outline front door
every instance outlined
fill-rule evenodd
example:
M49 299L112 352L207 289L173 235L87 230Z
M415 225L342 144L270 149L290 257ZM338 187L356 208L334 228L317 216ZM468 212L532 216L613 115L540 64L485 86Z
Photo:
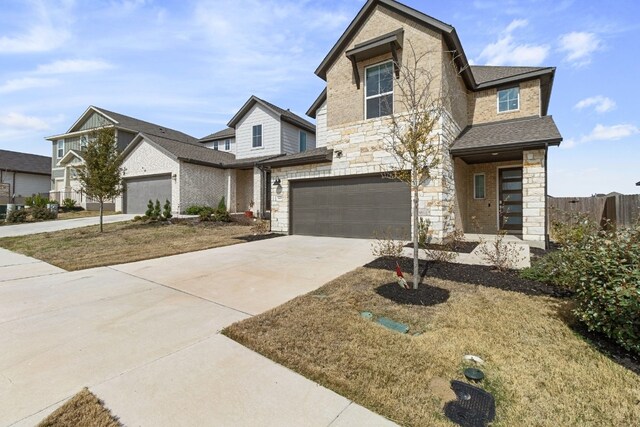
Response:
M513 231L522 231L523 218L522 215L522 200L523 196L522 189L522 167L512 168L499 169L499 226L500 230Z

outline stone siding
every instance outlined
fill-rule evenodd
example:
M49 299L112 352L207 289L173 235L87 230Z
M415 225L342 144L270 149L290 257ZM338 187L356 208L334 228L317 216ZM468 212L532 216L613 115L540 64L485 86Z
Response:
M546 183L546 166L545 162L546 154L545 149L529 150L523 152L523 240L543 242L546 240L545 226L546 212L546 193L545 189Z
M468 121L469 124L476 124L520 118L540 115L540 80L536 79L519 83L520 91L520 110L498 113L497 96L497 90L496 88L470 93L468 99L468 112L469 116Z

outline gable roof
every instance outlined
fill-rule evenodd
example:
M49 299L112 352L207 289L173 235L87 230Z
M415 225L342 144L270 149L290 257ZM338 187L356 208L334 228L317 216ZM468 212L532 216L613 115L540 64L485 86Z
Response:
M222 130L211 134L199 139L199 142L202 143L223 139L234 138L235 136L235 129L230 127Z
M79 153L72 149L71 149L58 161L57 166L65 165L69 163L75 158L79 159L80 161L84 162L84 160L80 153Z
M451 154L464 154L476 152L497 151L502 149L527 148L548 145L559 145L562 138L551 116L533 117L501 121L468 126L454 142L450 150Z
M0 170L16 172L20 172L47 175L51 175L51 167L52 161L51 157L11 151L0 149Z
M227 126L234 128L240 121L250 110L255 104L259 104L276 115L282 120L292 124L315 134L315 127L313 124L288 110L283 109L275 105L255 96L251 96L249 99L233 117L229 122Z
M316 113L322 104L326 101L327 97L327 89L326 86L310 107L307 111L306 113L309 117L316 118Z
M550 70L551 67L533 67L511 66L484 66L472 65L470 67L475 81L477 85L481 85L500 80L517 77L521 78L533 73Z

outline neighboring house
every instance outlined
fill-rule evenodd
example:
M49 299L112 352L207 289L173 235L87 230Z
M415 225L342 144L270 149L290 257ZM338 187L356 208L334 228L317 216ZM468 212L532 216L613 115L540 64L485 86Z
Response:
M408 237L411 229L411 194L407 185L387 179L382 174L397 162L381 147L389 130L389 113L402 113L402 103L398 101L398 81L394 63L407 64L410 58L408 44L420 55L424 55L439 85L433 92L445 91L452 94L437 131L443 151L441 163L430 181L419 188L419 217L429 221L432 238L442 241L455 228L468 232L497 233L500 229L516 234L535 245L544 246L546 237L547 152L549 147L559 145L562 139L551 116L547 116L555 67L514 67L470 66L454 28L407 6L391 0L368 0L316 70L316 74L326 82L326 88L306 113L317 120L317 149L296 155L262 162L263 168L268 166L276 184L271 203L272 231L297 234L370 238L388 232L397 237Z
M44 156L11 151L4 150L0 150L0 204L12 203L23 204L25 198L36 194L47 195L51 186L51 158Z
M212 149L231 153L235 154L236 145L235 140L235 128L227 128L202 138L197 141L206 147Z

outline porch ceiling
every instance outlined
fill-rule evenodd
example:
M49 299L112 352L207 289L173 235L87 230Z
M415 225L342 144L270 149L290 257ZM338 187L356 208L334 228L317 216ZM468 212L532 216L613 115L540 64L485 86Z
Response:
M492 152L489 152L473 154L462 155L456 156L462 159L465 163L470 164L488 163L493 162L516 161L522 161L523 157L523 150L522 149L518 150Z

